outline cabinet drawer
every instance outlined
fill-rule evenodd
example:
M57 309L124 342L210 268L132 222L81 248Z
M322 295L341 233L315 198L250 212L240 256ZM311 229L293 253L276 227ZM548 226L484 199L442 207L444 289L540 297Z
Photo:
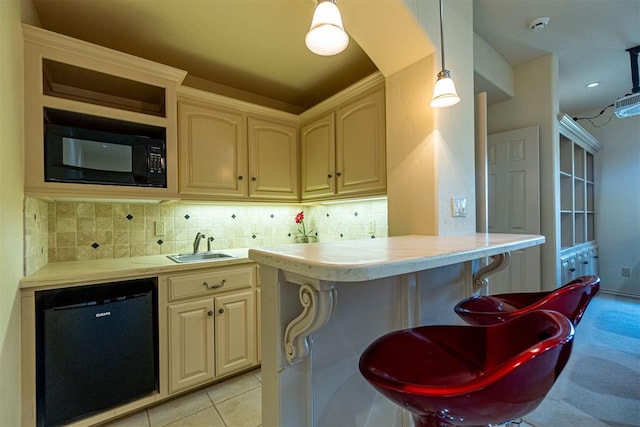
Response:
M255 267L247 267L245 268L225 269L215 270L199 273L170 277L168 281L169 283L169 296L170 300L174 300L220 292L251 287L255 281Z

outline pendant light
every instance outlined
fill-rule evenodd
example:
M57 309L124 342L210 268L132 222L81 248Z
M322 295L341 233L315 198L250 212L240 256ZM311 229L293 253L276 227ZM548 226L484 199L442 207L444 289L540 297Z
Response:
M434 88L433 97L430 106L434 108L442 108L451 106L458 103L460 99L456 91L454 82L451 76L450 71L445 68L445 56L443 22L443 0L439 0L440 16L440 31L441 53L442 70L437 75L437 80Z
M309 50L316 54L323 56L328 56L335 55L343 51L347 46L349 42L349 37L344 30L340 13L334 0L318 0L314 13L310 29L305 38L305 43Z

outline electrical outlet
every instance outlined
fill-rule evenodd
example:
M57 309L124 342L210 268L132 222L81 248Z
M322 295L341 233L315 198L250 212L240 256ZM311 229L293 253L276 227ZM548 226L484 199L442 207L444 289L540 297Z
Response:
M624 266L621 270L621 277L630 277L630 268L624 268Z
M155 224L155 232L156 236L164 236L166 233L166 226L165 221L156 221Z

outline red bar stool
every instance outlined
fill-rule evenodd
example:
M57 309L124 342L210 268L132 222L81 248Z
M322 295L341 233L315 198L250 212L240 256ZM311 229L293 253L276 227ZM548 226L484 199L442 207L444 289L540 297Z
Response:
M517 419L535 409L546 395L569 359L573 341L574 327L566 317L556 312L539 310L528 313L506 322L490 326L425 326L396 331L382 336L367 347L361 356L359 364L360 372L372 386L394 403L410 412L417 427L485 426Z
M490 325L508 320L530 311L540 309L557 311L565 315L576 327L580 321L591 299L598 294L600 286L599 276L587 275L578 278L553 291L543 292L517 293L486 296L473 296L460 301L454 308L455 312L467 323L473 325Z

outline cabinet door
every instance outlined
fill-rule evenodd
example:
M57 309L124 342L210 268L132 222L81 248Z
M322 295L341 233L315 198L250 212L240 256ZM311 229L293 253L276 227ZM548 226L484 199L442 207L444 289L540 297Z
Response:
M256 363L255 311L253 290L243 292L239 292L215 298L216 320L215 324L216 344L216 375L221 376L238 370Z
M590 268L590 258L588 249L584 249L577 253L576 258L576 278L584 275L589 274Z
M179 107L179 177L180 194L193 195L211 195L243 197L248 195L247 172L247 151L246 128L244 117L241 113L235 111L180 102Z
M337 193L342 196L357 193L383 194L386 189L386 150L384 89L363 97L338 109L336 120L336 159Z
M249 144L249 169L250 173L249 196L253 198L287 200L298 200L298 152L297 131L295 126L250 117L248 122L249 134L248 138Z
M259 287L256 291L256 329L255 327L256 335L256 340L257 346L256 350L257 358L257 362L261 362L261 303L261 290Z
M561 258L561 281L560 286L564 285L570 281L577 277L576 274L576 258L575 254L567 256Z
M172 393L214 379L214 306L212 297L168 306L169 335L168 339L169 357L169 392Z
M332 112L302 125L301 132L301 151L302 195L303 199L326 197L335 195L336 186L335 167L335 114Z

